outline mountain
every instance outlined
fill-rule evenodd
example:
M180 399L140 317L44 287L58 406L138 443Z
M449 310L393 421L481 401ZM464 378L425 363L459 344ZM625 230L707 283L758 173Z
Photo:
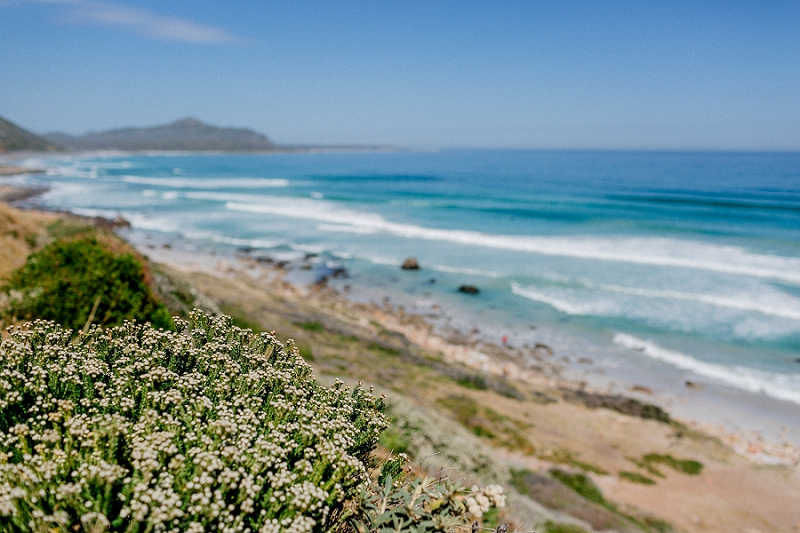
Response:
M258 152L282 149L265 136L249 129L239 128L222 128L209 125L192 118L186 118L166 125L143 128L127 128L96 132L91 132L81 136L72 136L61 133L44 134L47 140L71 150L119 150L130 151L153 150L207 151L246 152Z
M60 151L62 150L58 144L34 134L0 117L0 153L4 152L19 151Z

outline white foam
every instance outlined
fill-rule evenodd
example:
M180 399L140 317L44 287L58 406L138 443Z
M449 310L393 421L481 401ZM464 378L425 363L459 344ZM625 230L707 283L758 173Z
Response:
M691 356L678 351L670 350L662 347L650 340L644 340L625 333L616 333L613 338L613 342L626 348L637 351L645 355L699 375L717 380L728 385L754 393L762 393L773 398L800 404L800 374L777 374L739 366L730 366L700 361Z
M744 339L774 339L797 334L800 330L800 321L794 318L792 306L797 304L796 299L771 287L753 287L751 293L735 295L728 299L715 295L678 293L613 286L587 284L577 286L524 286L516 282L511 282L511 293L528 299L546 304L563 313L577 316L620 317L675 331L713 331L720 335ZM769 300L773 298L776 306L769 308Z
M168 178L146 177L126 175L120 179L124 182L134 184L139 184L157 187L195 189L252 189L286 187L291 183L285 179L245 178L211 179L201 178Z
M353 232L369 231L386 233L404 238L443 241L466 245L509 250L545 255L620 262L657 266L688 268L731 274L779 280L800 285L800 258L753 253L739 247L717 245L695 241L661 238L626 237L620 238L519 236L491 234L473 231L438 229L391 222L376 214L336 208L326 202L307 199L267 197L244 199L243 195L213 195L217 200L226 201L226 209L313 220L340 225L327 228L331 230Z
M167 233L178 232L180 226L174 219L155 217L147 214L135 212L126 212L121 215L129 222L133 228L149 231L154 231Z
M327 224L323 223L317 225L317 229L322 231L339 232L361 234L374 234L378 232L372 228L355 226L344 224Z
M74 208L70 210L73 213L81 216L93 218L94 217L99 217L109 219L113 219L119 216L119 212L114 210L104 209L78 208Z
M50 167L46 169L46 176L57 177L92 179L97 179L98 175L97 168L89 168L74 166L59 166L55 167Z
M512 293L516 294L520 296L549 305L559 311L570 315L585 316L616 316L622 313L623 310L618 303L610 300L598 300L592 301L576 298L568 299L529 287L523 287L516 282L512 282L511 287Z
M372 256L368 257L365 257L366 260L374 264L385 265L390 265L395 266L400 265L402 261L395 258L391 258L379 256Z
M279 239L257 239L259 238L249 239L234 238L218 235L209 236L212 241L242 247L248 247L258 249L271 249L288 243L285 240Z
M767 287L762 287L759 293L744 293L733 297L710 294L699 294L668 290L656 290L604 284L596 286L597 288L607 291L653 298L660 298L691 301L731 309L746 311L752 311L772 316L800 321L800 299Z
M479 276L493 278L499 278L504 277L502 273L493 271L478 269L463 267L454 267L443 265L432 265L428 268L438 271L448 273L462 274L474 276Z

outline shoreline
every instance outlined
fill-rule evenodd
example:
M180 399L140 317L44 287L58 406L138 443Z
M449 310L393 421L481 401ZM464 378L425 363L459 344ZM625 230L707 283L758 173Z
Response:
M115 231L150 262L159 291L172 287L170 294L190 295L190 304L233 316L244 327L276 330L283 341L292 338L321 380L365 381L406 407L391 415L406 425L408 412L433 413L459 427L504 471L530 472L547 479L553 468L588 475L608 500L633 515L665 518L679 530L694 533L720 533L744 528L748 531L787 531L800 522L800 454L797 448L770 442L757 434L742 435L680 419L670 424L642 415L625 387L606 391L567 377L559 354L540 344L536 368L521 365L522 347L511 347L474 338L456 328L446 329L430 317L410 311L375 290L371 301L354 301L352 292L344 289L353 279L331 277L323 283L299 283L306 272L301 264L239 255L233 250L188 250L173 240L147 240L147 232L117 227ZM703 473L695 477L662 469L652 486L628 481L621 475L640 468L637 458L651 454L700 461ZM539 496L520 496L510 478L503 481L515 495L519 520L531 521L528 504L541 507ZM37 209L28 201L29 216L50 219L67 214ZM544 503L559 521L576 514ZM589 532L609 529L584 517L580 523ZM459 405L478 410L478 418L462 419ZM96 218L70 215L96 226ZM647 403L665 405L646 394ZM439 318L447 317L448 309L440 309ZM486 433L481 424L487 424L494 434ZM481 477L470 470L463 475ZM448 454L447 447L434 453ZM108 221L100 227L113 229Z
M374 287L352 287L352 280L333 277L323 283L329 291L348 305L357 307L363 303L380 304L387 309L381 318L387 328L402 332L410 341L430 351L444 353L449 364L460 364L491 375L550 388L583 389L598 394L622 396L644 403L653 403L667 410L688 426L713 435L752 459L763 464L799 462L800 458L800 427L788 427L796 406L758 394L711 382L684 382L680 372L669 367L673 383L664 385L661 371L653 369L666 363L649 360L631 365L639 372L623 372L606 369L579 353L553 353L553 347L539 342L518 346L496 342L497 332L474 335L468 324L477 318L460 316L433 303L434 314L411 303L418 295L389 294L386 290ZM155 255L155 261L184 267L192 263L228 261L227 267L244 273L254 265L265 266L260 259L229 250L201 250L182 252L165 237L148 243L148 231L133 228L124 220L82 215L68 211L50 210L34 204L22 205L26 208L78 217L111 231L123 230L127 235L123 237L143 255ZM298 287L315 285L301 261L275 260L287 281ZM21 202L47 192L47 188L0 185L0 202ZM603 350L596 343L587 347ZM773 415L785 412L784 419ZM651 367L643 372L637 367ZM762 407L753 409L755 402ZM453 321L462 323L453 327Z
M412 343L428 351L441 353L448 364L465 366L483 373L546 389L587 392L591 394L629 398L642 403L653 403L663 408L672 415L674 407L687 399L674 393L651 391L633 381L623 382L615 377L601 376L602 380L591 382L579 374L581 362L570 367L564 364L560 354L547 345L514 347L476 338L457 328L439 327L424 313L408 311L406 306L375 290L370 301L353 300L348 280L333 279L322 283L299 283L291 277L303 266L282 261L264 262L251 257L204 251L184 251L171 247L147 245L127 239L138 251L152 261L190 272L201 272L211 275L236 275L259 279L269 279L271 288L277 284L290 285L302 298L314 294L370 316L388 330L401 333ZM700 431L720 440L741 455L758 464L800 465L800 444L764 435L765 431L723 422L718 415L712 420L700 420L678 414L674 419L695 431ZM711 397L699 402L708 413L723 406L726 400L722 396L711 392ZM745 391L729 390L727 394L732 394L745 401L753 395ZM724 408L726 419L739 412ZM532 356L536 364L525 364L525 359ZM782 402L764 397L762 403ZM440 316L447 316L446 310L439 309ZM705 385L712 390L716 387Z

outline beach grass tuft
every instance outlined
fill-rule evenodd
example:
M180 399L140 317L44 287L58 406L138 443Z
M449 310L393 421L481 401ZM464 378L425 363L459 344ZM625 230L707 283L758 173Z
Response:
M619 478L630 482L642 484L647 485L655 485L656 481L652 479L640 474L635 472L625 471L621 471L619 474Z
M572 473L558 469L550 470L550 475L585 498L600 505L606 505L607 503L598 487L587 475L580 473Z
M544 533L588 533L586 529L576 524L571 523L547 521L544 525Z

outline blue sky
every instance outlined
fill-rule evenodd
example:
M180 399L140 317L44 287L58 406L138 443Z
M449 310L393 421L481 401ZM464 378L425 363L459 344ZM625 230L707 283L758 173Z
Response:
M228 2L188 1L0 0L0 115L38 133L57 131L75 133L127 126L156 125L189 116L217 125L250 127L281 143L345 144L368 143L421 147L453 147L800 150L800 2L563 1L398 1L392 2L232 0Z

